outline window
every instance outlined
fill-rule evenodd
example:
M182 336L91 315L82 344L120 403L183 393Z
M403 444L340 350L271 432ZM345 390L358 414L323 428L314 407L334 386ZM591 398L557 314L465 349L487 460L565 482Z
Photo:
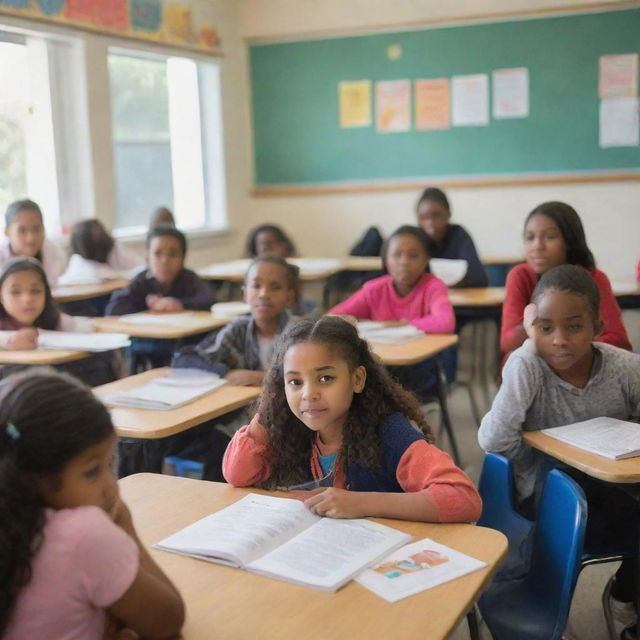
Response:
M201 118L202 105L201 93L218 91L216 67L187 58L152 55L142 52L110 48L108 58L111 98L111 115L117 201L116 226L123 232L146 229L151 212L158 206L166 206L173 210L178 224L183 229L198 229L206 226L221 228L225 222L222 166L220 159L221 140L219 118Z

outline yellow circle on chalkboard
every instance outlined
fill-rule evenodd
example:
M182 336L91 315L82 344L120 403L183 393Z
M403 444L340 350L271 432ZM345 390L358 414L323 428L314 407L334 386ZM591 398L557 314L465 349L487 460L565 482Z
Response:
M402 47L397 44L393 44L388 46L387 51L388 58L392 60L396 60L400 58L402 54Z

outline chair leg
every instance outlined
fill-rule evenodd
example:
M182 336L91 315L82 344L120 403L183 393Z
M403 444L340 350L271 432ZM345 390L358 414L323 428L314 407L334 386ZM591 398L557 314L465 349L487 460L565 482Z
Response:
M614 576L611 576L603 591L602 598L602 605L607 629L610 640L618 640L618 636L616 632L613 616L610 605L610 595L614 580Z
M446 392L446 380L441 360L438 356L436 360L437 372L437 377L436 390L441 411L441 418L442 424L447 434L450 444L452 452L452 456L457 466L461 466L461 463L458 448L447 407Z
M474 605L467 615L467 621L469 629L469 633L471 640L480 640L480 634L476 606Z

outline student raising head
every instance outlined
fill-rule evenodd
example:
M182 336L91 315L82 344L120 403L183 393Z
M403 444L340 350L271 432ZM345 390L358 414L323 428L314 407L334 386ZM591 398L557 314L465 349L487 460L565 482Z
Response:
M94 282L121 277L129 271L142 266L139 258L127 250L109 234L100 221L96 219L89 219L77 223L73 226L71 236L71 248L72 254L66 271L59 279L59 284L77 284L87 282Z
M270 224L263 224L252 229L247 236L245 253L247 257L252 258L265 254L276 254L283 258L288 258L296 255L296 250L294 244L283 230L278 226Z
M227 481L236 486L266 484L269 488L286 487L291 489L328 487L311 495L304 503L318 515L343 518L376 516L425 521L464 522L477 520L481 507L478 494L465 474L453 464L449 456L431 444L433 439L416 400L387 374L352 325L340 318L326 316L318 321L303 320L291 326L283 336L266 379L256 415L250 424L237 432L225 453L223 469Z
M640 355L599 342L603 324L598 311L602 308L598 285L586 269L569 265L560 265L545 271L534 289L531 301L524 313L526 330L530 338L510 355L502 373L503 381L489 413L483 418L478 435L481 447L486 451L501 453L514 461L518 498L525 511L530 510L534 492L539 493L542 475L539 468L545 460L521 440L523 431L554 427L604 416L626 420L637 416L640 403ZM614 537L637 530L628 521L638 511L632 499L617 515L612 511L626 502L618 493L609 491L604 496L582 476L577 478L586 490L589 503L589 522L605 523ZM618 600L633 600L633 590L624 579L618 583ZM613 548L623 548L617 543Z
M593 256L587 245L584 230L577 212L567 204L560 202L546 202L535 208L526 218L524 232L525 257L526 262L513 268L507 276L505 300L503 306L500 345L505 358L526 340L526 332L523 323L523 312L540 277L554 267L564 264L576 265L588 271L598 287L600 296L600 316L605 324L598 340L625 349L631 349L618 304L614 296L607 276L596 268Z
M89 319L69 316L61 313L52 297L51 291L41 264L34 258L12 258L0 268L0 348L18 350L33 349L37 347L38 329L70 331L91 331L93 327Z
M184 267L187 244L184 234L172 226L162 225L149 230L146 243L148 268L136 276L126 288L113 293L104 315L120 315L148 310L161 313L178 312L184 310L208 310L214 301L214 294L210 286L192 271Z
M467 271L463 280L455 286L459 287L483 287L488 285L488 277L481 263L471 236L462 226L450 223L451 213L448 199L443 191L434 187L429 187L423 191L417 204L416 209L418 223L432 241L433 245L431 258L462 259L467 261Z
M184 617L184 606L178 592L151 557L137 536L129 510L119 497L117 481L112 472L116 435L108 412L89 389L70 377L47 370L32 370L8 378L0 383L0 521L12 525L0 527L0 582L0 635L5 640L22 640L26 638L78 638L100 640L107 635L107 617L145 638L164 638L179 633Z
M45 238L45 231L42 213L38 204L30 200L19 200L10 204L5 213L5 238L0 245L0 262L5 262L14 256L24 256L38 259L42 264L48 280L51 286L55 286L66 267L66 261L61 251L51 242Z
M298 286L298 269L277 255L263 255L252 262L247 272L243 288L244 300L250 305L250 315L237 318L216 334L206 338L195 347L186 347L174 357L172 366L182 368L199 368L225 375L232 385L261 385L270 362L275 341L291 320L291 316L287 310L294 300Z

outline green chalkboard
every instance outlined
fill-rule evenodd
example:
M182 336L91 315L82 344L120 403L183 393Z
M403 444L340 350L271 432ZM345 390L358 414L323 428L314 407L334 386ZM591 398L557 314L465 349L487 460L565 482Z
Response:
M640 167L640 147L599 148L598 56L640 52L640 8L622 11L520 20L351 37L250 46L250 58L256 181L258 185L296 185L413 178L424 176L466 176L550 174L602 171L633 170ZM342 81L434 78L490 72L499 68L529 68L530 114L527 118L491 120L488 126L456 127L444 130L379 134L374 127L343 129L339 127L338 83ZM386 49L393 44L402 46L402 57L390 61Z

